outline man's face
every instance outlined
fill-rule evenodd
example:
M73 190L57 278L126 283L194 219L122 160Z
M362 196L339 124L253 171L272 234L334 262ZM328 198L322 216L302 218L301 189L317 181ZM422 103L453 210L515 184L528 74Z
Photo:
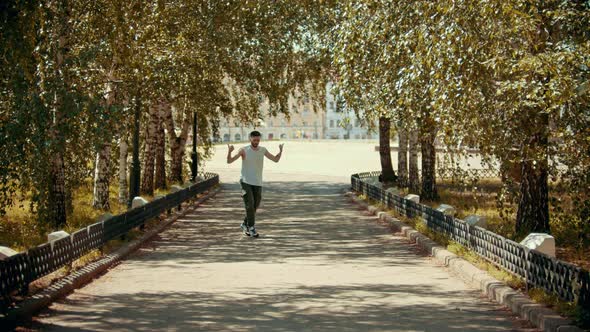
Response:
M260 138L262 137L258 136L252 136L254 137L250 137L250 141L252 146L256 148L259 144L260 142Z

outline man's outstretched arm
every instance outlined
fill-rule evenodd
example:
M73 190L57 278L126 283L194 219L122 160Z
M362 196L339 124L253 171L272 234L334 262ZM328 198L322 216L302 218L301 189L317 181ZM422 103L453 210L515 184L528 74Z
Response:
M284 144L280 144L279 147L280 150L278 154L276 155L271 154L268 150L266 151L265 156L269 159L275 162L276 163L279 161L282 155L283 147Z
M243 154L243 150L241 148L236 155L232 157L231 154L234 149L234 146L228 144L228 150L227 159L227 163L230 164L232 163L239 158Z

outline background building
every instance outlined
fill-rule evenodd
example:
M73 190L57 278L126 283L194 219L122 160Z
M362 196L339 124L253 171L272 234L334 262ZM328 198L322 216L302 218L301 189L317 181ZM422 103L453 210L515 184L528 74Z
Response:
M298 102L297 98L290 96L288 100L290 110L290 120L282 114L264 119L256 126L244 126L231 117L220 122L219 136L213 139L214 141L231 142L237 142L248 141L248 135L253 129L261 132L263 140L282 139L372 139L379 137L375 132L370 132L364 124L358 120L354 112L346 107L342 99L334 96L331 91L333 83L327 83L326 89L325 107L314 113L311 101L308 96L303 98L303 103ZM260 105L261 114L268 114L269 103L264 99Z
M264 119L256 126L244 126L234 119L230 118L223 120L220 125L219 132L219 137L215 140L226 142L236 142L247 141L249 133L254 130L261 132L263 139L267 140L278 139L319 139L324 136L325 122L325 112L323 108L314 113L311 101L308 97L303 98L303 104L299 103L295 97L290 96L288 102L290 109L290 120L282 114ZM260 111L263 114L268 114L269 103L265 100L261 102Z
M357 118L354 111L346 107L345 103L342 97L336 96L332 93L333 84L330 81L326 86L326 130L324 134L324 138L333 139L371 139L379 137L377 133L369 131L365 123Z

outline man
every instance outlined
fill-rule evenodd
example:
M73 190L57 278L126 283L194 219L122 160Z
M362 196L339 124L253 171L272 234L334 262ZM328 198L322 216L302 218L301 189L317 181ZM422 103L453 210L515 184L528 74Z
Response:
M231 156L235 146L228 144L227 164L230 164L241 157L242 161L240 184L242 188L241 194L245 204L246 214L244 221L240 226L245 235L253 237L259 237L255 227L255 217L256 211L260 204L262 189L262 181L263 161L265 157L277 163L280 159L282 154L284 144L279 145L279 153L276 155L271 154L265 147L259 146L261 135L259 131L252 131L249 136L251 145L240 148L235 156Z

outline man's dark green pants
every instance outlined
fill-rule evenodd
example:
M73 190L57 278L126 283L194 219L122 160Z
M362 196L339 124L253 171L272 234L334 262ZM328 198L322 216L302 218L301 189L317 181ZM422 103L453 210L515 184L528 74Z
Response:
M244 223L249 227L255 226L255 217L256 211L260 204L261 198L262 188L261 186L251 185L247 183L240 181L242 189L242 197L244 201L246 212L246 216L244 219Z

